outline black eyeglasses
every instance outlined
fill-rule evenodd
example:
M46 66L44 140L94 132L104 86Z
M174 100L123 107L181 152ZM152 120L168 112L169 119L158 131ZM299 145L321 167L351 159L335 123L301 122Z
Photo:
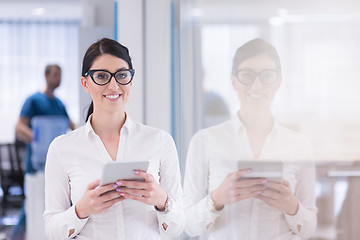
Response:
M85 77L89 75L95 84L103 86L104 85L108 84L111 80L112 77L114 77L117 83L122 84L120 85L125 85L129 84L132 80L135 73L135 69L122 69L114 73L112 73L106 70L89 70L86 74L85 72Z
M279 77L279 71L270 69L259 72L258 73L253 71L249 69L238 69L235 73L235 75L240 83L247 85L252 84L258 76L263 85L264 84L265 84L269 85L275 83Z

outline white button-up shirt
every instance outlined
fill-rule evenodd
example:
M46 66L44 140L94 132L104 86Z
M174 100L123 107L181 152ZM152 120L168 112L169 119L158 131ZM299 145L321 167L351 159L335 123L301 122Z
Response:
M95 134L89 120L86 125L55 139L49 147L45 170L45 210L44 214L46 234L51 239L87 239L91 240L148 239L160 239L160 235L175 237L182 233L185 225L185 218L182 206L182 194L181 179L177 153L174 142L170 135L164 131L133 122L128 116L120 133L120 137L116 161L133 161L146 160L150 161L148 172L152 174L172 200L171 211L165 214L156 211L153 206L129 199L123 201L114 205L104 213L92 215L85 219L79 219L75 212L75 205L81 198L88 184L100 178L102 169L105 163L113 161L99 137ZM76 231L69 236L71 229ZM166 231L163 227L164 222L167 226Z
M228 173L237 171L237 161L246 160L254 158L247 136L246 129L238 117L234 115L232 119L219 125L202 130L195 134L190 143L187 159L184 184L186 225L185 230L190 236L197 236L201 235L206 239L244 239L248 240L255 239L263 240L286 239L306 239L310 237L316 228L316 210L314 193L315 183L315 168L313 163L300 161L309 160L313 156L311 145L305 137L275 123L263 146L260 156L261 160L277 160L281 161L292 160L299 160L295 163L285 162L283 168L283 178L289 181L292 190L299 202L299 209L296 215L292 216L273 209L259 199L253 198L243 200L226 206L223 210L216 212L210 211L207 205L207 196L219 186Z

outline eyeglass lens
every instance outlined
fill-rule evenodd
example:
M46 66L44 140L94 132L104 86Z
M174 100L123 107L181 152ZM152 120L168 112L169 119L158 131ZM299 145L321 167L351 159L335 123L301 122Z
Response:
M96 83L100 85L104 85L108 83L110 81L112 74L109 72L100 70L98 71L94 71L92 75L92 77L95 82ZM116 80L121 84L127 84L131 81L132 77L132 73L128 70L121 70L113 74Z
M278 74L276 70L265 70L261 72L257 73L251 70L239 70L237 74L237 77L240 82L244 84L250 84L254 82L257 76L258 78L259 76L260 81L265 84L270 84L274 83L277 79L278 78Z

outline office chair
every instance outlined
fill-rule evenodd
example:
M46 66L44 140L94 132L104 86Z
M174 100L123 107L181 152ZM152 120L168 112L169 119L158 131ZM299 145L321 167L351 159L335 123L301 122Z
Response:
M23 154L25 150L25 144L19 141L15 141L15 143L0 144L0 183L3 193L1 205L1 213L3 217L6 213L6 210L10 207L21 207L22 203L24 199L24 177L22 159Z

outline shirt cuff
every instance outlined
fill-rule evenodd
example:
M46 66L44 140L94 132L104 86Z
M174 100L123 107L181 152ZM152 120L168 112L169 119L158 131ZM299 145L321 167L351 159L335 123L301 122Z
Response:
M168 212L162 211L164 212L158 211L157 212L156 210L159 223L161 224L165 223L169 228L172 222L176 220L176 217L178 213L179 209L178 209L179 207L175 201L169 196L168 197L169 201L171 201L171 206ZM164 231L165 229L164 230L162 225L161 227Z
M160 231L171 237L176 237L182 233L184 229L185 223L185 218L183 210L181 206L181 205L168 196L168 197L171 201L171 207L167 213L157 211L157 215L159 226Z
M203 219L207 219L207 221L206 228L208 229L213 225L215 221L218 217L223 209L219 210L220 211L214 210L213 211L209 205L209 202L208 197L205 197L205 198L201 200L200 205L201 205L201 209L203 209L203 213L205 218Z
M67 212L68 216L65 218L68 219L67 228L67 237L72 238L73 238L79 234L87 222L89 218L89 217L82 219L79 218L76 213L75 209L75 205L74 205L70 207ZM70 235L68 234L72 232L74 232Z
M299 234L300 232L300 230L303 225L305 218L306 213L305 215L306 210L300 202L299 203L299 208L296 214L294 215L289 215L285 213L285 218L287 223L289 227L295 234Z

